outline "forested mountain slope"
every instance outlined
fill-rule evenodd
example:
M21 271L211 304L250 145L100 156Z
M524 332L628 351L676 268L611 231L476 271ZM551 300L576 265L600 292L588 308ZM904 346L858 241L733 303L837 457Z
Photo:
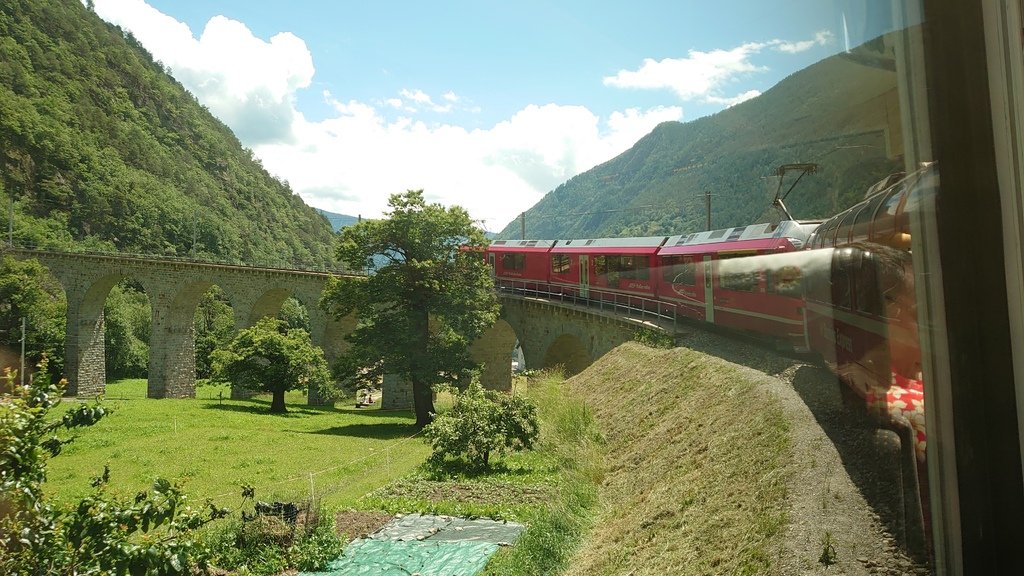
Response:
M779 219L778 211L769 208L778 180L773 175L781 163L819 163L818 173L804 177L785 202L798 220L827 217L862 199L867 187L903 166L893 41L883 37L842 55L830 57L788 77L762 95L714 115L686 123L662 123L625 153L560 185L526 213L527 238L580 238L679 234L706 229L705 192L712 193L712 228L721 228ZM499 238L520 238L520 223L517 219L504 228ZM787 189L797 174L786 175Z
M293 193L287 184L272 177L234 135L174 79L130 34L102 21L78 0L4 0L0 5L0 194L3 199L0 221L6 233L10 200L13 196L15 243L72 249L98 249L234 260L252 263L332 264L331 227L327 220Z

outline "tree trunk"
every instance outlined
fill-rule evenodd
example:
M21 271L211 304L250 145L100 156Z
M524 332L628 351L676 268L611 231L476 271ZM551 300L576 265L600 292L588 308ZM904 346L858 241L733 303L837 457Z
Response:
M431 385L424 381L424 370L428 363L424 358L429 352L430 335L429 328L429 315L425 305L421 304L413 307L411 312L412 330L421 344L418 349L411 352L410 359L410 369L409 379L412 384L413 397L417 429L421 429L432 422L435 409L433 403L433 391ZM421 294L413 297L413 302L424 302L430 298L426 295Z
M285 403L285 391L282 389L273 391L272 402L270 409L270 413L286 413L287 411Z
M421 429L432 422L433 416L435 409L433 403L433 392L430 385L415 378L412 383L414 407L416 416L416 428Z

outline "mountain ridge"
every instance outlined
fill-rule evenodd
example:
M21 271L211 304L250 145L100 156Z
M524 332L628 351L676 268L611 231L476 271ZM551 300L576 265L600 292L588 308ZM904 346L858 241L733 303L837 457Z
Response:
M77 0L9 0L0 5L0 173L0 195L9 196L10 210L1 210L0 221L6 229L10 211L14 211L13 236L17 244L67 250L91 249L250 262L273 262L297 266L333 266L332 229L326 218L307 205L285 183L269 173L250 149L244 148L232 131L209 112L128 32L103 21Z
M803 179L786 202L797 219L817 219L830 216L861 199L869 185L902 168L902 143L892 41L882 36L848 53L831 56L791 75L757 97L717 113L685 123L664 121L622 154L560 184L526 212L527 238L580 238L682 234L706 229L705 193L712 194L712 229L779 220L782 216L770 206L778 180L773 174L781 164L814 162L820 164L816 174ZM520 223L512 220L496 237L504 239L521 238Z

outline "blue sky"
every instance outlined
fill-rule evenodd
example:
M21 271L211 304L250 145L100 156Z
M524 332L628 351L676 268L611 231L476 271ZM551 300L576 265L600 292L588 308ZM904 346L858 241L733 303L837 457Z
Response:
M422 187L430 200L464 206L489 229L498 230L561 183L625 151L662 120L691 121L763 92L787 75L844 48L848 37L861 42L865 9L850 0L799 0L782 3L751 0L602 2L595 0L539 1L322 1L94 0L98 15L131 31L173 75L250 147L272 173L289 182L308 204L340 213L377 217L385 210L388 194Z

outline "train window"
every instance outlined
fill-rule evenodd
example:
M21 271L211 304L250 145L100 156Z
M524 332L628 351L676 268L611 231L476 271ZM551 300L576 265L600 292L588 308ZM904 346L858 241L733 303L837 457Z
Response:
M835 232L839 223L839 218L837 217L828 221L819 235L821 239L821 246L826 247L835 245Z
M829 303L831 300L831 292L830 267L812 267L805 272L801 272L803 289L803 292L808 300L820 303Z
M663 268L663 279L667 282L675 284L695 285L696 281L696 267L692 256L671 256L664 259L665 264Z
M665 256L660 258L662 279L666 282L672 282L676 274L676 268L682 260L682 256Z
M856 310L870 315L883 316L882 294L877 277L875 259L865 258L854 276L854 280L856 291Z
M551 254L551 269L552 273L563 274L570 272L570 257L565 254Z
M623 257L619 257L617 263L617 269L620 273L620 277L627 278L633 278L635 274L635 270L634 257L630 256Z
M608 265L607 260L605 256L597 255L592 258L593 266L594 273L598 275L603 275L608 273Z
M799 266L784 266L776 270L769 270L767 273L767 288L768 292L784 296L799 297L802 295L801 288L801 280L802 274Z
M522 253L506 253L502 255L502 268L505 270L523 270L525 266L526 255Z
M871 224L878 207L885 198L885 194L879 193L874 196L857 214L853 223L853 228L851 232L851 241L856 241L867 240L869 237Z
M835 266L832 272L832 303L835 307L847 309L852 309L852 293L850 263L849 258L840 258L839 265Z
M905 187L902 183L901 185L895 186L886 196L883 208L883 214L891 216L895 216L899 209L899 205L902 200Z
M848 210L839 215L835 220L835 226L830 229L829 236L832 240L833 245L841 245L849 243L849 229L847 226L851 221L852 211Z
M634 262L634 270L633 272L634 278L641 280L647 280L649 277L649 259L646 257L638 257L633 258Z
M760 291L760 279L763 273L757 269L750 271L741 271L722 273L719 284L722 289L728 290L752 292L756 292Z
M897 231L897 227L896 216L903 198L903 194L905 190L905 184L900 184L892 188L889 192L884 195L884 200L875 217L874 224L872 228L871 237L872 241L887 245L891 244L893 237Z
M685 259L683 263L678 267L676 276L673 278L673 282L680 284L691 285L691 286L696 284L696 264L690 259Z

